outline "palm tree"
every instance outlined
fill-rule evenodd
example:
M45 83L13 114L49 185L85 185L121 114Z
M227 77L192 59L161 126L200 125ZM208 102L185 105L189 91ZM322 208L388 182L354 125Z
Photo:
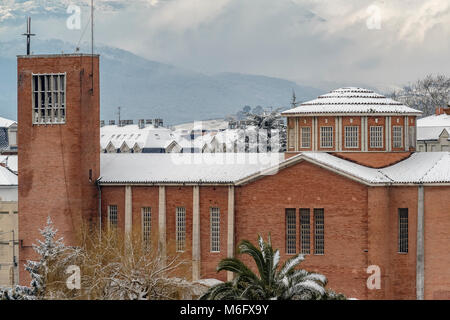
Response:
M233 272L235 276L234 280L217 285L209 289L200 299L205 300L298 300L325 299L341 299L346 298L342 295L338 295L331 291L325 289L327 282L326 276L317 273L313 273L300 269L295 268L304 260L304 256L299 254L289 259L279 269L280 255L279 250L272 249L270 234L267 242L264 241L261 236L258 236L259 249L247 240L240 241L238 253L248 255L252 257L256 265L259 275L256 274L240 260L236 258L227 258L222 260L217 267L218 272L223 270Z

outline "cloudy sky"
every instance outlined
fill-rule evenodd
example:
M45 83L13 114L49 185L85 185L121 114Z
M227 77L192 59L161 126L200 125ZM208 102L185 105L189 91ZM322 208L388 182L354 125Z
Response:
M198 0L96 0L96 40L100 43L125 49L150 59L175 65L206 73L227 72L249 73L284 78L303 84L326 88L338 85L369 85L377 87L406 84L429 73L442 73L450 76L450 0ZM88 40L89 30L83 34L84 27L89 21L88 0L0 0L0 39L8 40L23 32L25 14L32 14L34 21L34 31L42 38L55 38L73 41ZM70 15L66 11L70 4L80 5L81 9L81 30L69 30L65 23Z

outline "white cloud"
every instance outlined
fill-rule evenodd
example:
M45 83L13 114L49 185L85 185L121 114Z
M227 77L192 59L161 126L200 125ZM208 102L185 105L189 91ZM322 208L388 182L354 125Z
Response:
M319 84L327 82L340 83L397 84L413 80L429 72L444 72L450 52L450 43L444 40L450 36L450 2L446 0L405 0L399 1L373 0L134 0L96 0L96 41L132 51L151 59L174 64L205 72L225 71L262 74L287 78L307 83ZM47 14L36 17L35 26L40 37L68 39L77 43L82 33L65 29L65 9L57 16L55 12L69 3L76 2L83 6L82 25L88 21L88 7L90 0L47 0ZM42 8L35 4L42 0L20 2L12 0L0 1L0 22L10 20L12 15L34 12ZM381 28L371 30L366 26L371 13L366 10L371 6L379 8ZM5 26L0 32L1 37L8 32ZM53 22L49 28L48 21Z

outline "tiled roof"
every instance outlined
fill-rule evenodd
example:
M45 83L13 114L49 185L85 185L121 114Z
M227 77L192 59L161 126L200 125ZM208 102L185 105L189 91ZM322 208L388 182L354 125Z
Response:
M327 94L319 96L317 99L302 103L297 107L283 112L282 115L307 114L404 114L421 115L421 111L408 107L399 102L393 100L370 90L353 87L336 89Z

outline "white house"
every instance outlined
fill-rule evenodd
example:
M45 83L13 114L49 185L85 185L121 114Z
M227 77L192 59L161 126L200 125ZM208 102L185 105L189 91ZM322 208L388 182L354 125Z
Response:
M419 152L433 152L450 151L450 108L436 108L436 114L431 116L420 119L417 122L417 147Z

